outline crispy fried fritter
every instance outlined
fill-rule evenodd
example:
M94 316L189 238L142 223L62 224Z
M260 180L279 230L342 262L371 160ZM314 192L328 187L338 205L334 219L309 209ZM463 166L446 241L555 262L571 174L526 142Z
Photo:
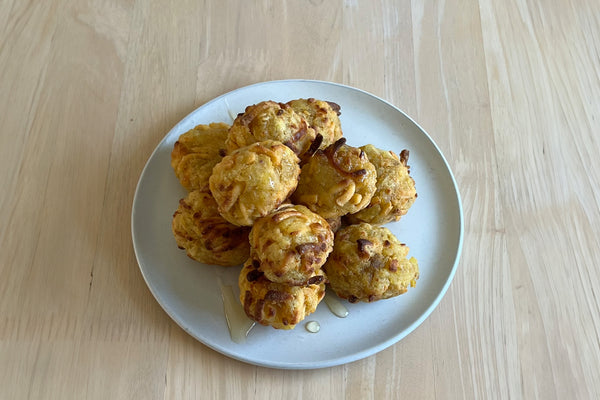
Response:
M409 150L403 150L400 157L393 152L381 150L370 144L361 147L377 170L377 177L376 190L368 206L357 213L347 216L350 223L366 222L377 225L399 220L405 214L414 202L417 196L414 179L409 175L409 169L407 165Z
M335 103L318 100L311 98L306 99L300 99L289 101L287 104L291 106L297 114L301 116L307 121L308 125L314 129L317 135L320 134L322 137L322 142L319 148L323 149L332 144L342 137L342 131L340 121L338 117L340 114L340 106Z
M174 146L171 156L171 163L176 175L183 187L189 191L198 190L209 191L209 185L208 181L214 167L223 157L226 153L225 141L228 135L229 125L222 123L212 123L209 125L199 125L179 137Z
M298 186L292 198L293 202L304 205L324 218L331 219L351 213L356 213L368 205L375 191L377 174L374 166L368 159L366 153L359 149L345 144L345 139L341 138L324 150L319 150L303 165Z
M323 268L326 272L331 287L338 296L353 302L371 302L396 296L405 293L409 286L414 287L419 276L418 262L414 257L407 259L409 248L400 242L387 228L375 226L365 223L350 225L337 232L334 243L334 248Z
M277 141L271 140L252 144L234 151L213 168L213 173L209 180L210 190L219 206L219 211L224 218L235 225L244 226L250 226L258 218L266 215L283 203L296 188L300 171L298 158L288 147Z
M202 263L226 266L240 265L249 257L250 247L248 239L250 228L234 226L221 217L217 209L217 204L209 193L198 190L190 192L186 198L180 200L179 206L173 217L172 224L172 230L179 247L186 250L189 257Z
M246 108L244 113L238 115L231 126L226 143L228 150L231 151L258 142L268 140L275 140L283 143L291 149L300 157L309 149L316 136L315 130L309 127L307 121L295 112L289 105L270 101L265 101Z
M323 273L321 269L333 247L333 233L328 223L323 218L301 205L285 204L270 214L255 221L250 234L251 256L260 262L261 270L270 281L292 285L302 285L318 280L323 280Z
M240 300L248 317L263 325L269 325L277 329L292 329L308 315L315 311L317 306L324 296L325 292L325 283L321 282L302 286L293 286L269 281L260 270L260 264L258 260L249 259L245 264L239 276Z

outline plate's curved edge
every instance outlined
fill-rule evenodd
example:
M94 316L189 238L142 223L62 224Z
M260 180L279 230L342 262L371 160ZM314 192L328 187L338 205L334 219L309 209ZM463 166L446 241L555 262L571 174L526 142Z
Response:
M153 296L163 309L177 324L183 330L206 346L217 352L239 361L258 366L268 368L297 370L326 368L350 363L373 355L385 349L398 342L418 328L431 314L439 304L447 292L454 278L462 252L464 233L464 217L460 192L453 172L446 158L428 132L424 129L410 116L394 105L378 96L361 89L347 85L327 81L303 79L286 79L260 82L238 88L225 93L214 98L194 109L175 125L169 131L156 146L146 162L137 182L132 204L131 228L133 249L139 269L145 282ZM300 363L262 362L246 357L242 357L223 348L213 345L197 335L185 326L175 311L165 303L141 267L141 263L136 246L135 225L136 204L141 182L151 161L162 145L178 127L191 119L198 109L205 107L239 91L247 90L251 88L274 84L284 84L286 83L306 83L336 86L359 92L383 103L394 109L405 117L422 132L441 158L449 174L456 197L458 207L459 227L459 238L453 265L442 289L427 309L407 328L400 333L377 345L352 354L352 355L314 363Z

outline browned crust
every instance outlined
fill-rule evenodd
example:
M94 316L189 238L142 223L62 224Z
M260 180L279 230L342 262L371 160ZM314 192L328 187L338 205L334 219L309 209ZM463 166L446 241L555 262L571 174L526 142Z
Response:
M340 174L353 177L359 177L364 175L367 173L366 169L361 169L354 171L349 171L345 170L342 166L338 164L336 154L342 146L344 146L346 142L346 138L340 138L335 142L322 151L322 152L327 158L329 162ZM361 150L359 157L362 159L365 156L363 151Z

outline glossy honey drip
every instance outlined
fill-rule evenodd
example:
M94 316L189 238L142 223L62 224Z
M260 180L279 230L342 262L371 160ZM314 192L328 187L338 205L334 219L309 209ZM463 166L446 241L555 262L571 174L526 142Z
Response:
M338 298L328 292L325 295L324 300L331 312L335 315L341 318L345 318L348 314L347 308L340 302Z
M234 293L231 285L226 285L220 284L221 292L227 323L232 341L236 343L241 343L245 342L247 336L255 323L247 317L238 300Z

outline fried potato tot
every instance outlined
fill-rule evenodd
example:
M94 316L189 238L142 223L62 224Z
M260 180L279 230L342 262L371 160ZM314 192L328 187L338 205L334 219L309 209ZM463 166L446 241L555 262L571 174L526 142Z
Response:
M338 296L352 302L372 302L397 296L406 292L409 286L414 287L419 276L419 270L417 260L413 257L407 259L409 248L400 242L387 228L375 226L365 223L350 225L337 232L334 243L334 248L323 268L326 272L331 287Z
M295 112L292 107L286 104L269 101L265 101L246 108L244 113L239 114L231 126L226 143L229 152L249 145L253 143L269 140L279 141L288 147L301 158L310 147L316 137L315 130L308 126L307 121Z
M254 143L248 146L235 150L214 167L213 172L209 180L210 190L218 205L219 211L225 219L235 225L242 226L251 226L257 218L267 215L285 201L296 188L300 171L299 159L288 147L277 141L270 140Z
M302 286L293 286L269 281L260 270L260 262L250 258L245 264L239 276L240 301L248 317L258 323L278 329L291 330L308 315L314 312L325 294L325 283L321 282Z
M319 148L324 149L335 142L342 137L342 131L339 118L340 112L340 106L335 103L318 100L311 98L306 99L298 99L290 101L286 104L290 105L295 112L306 120L309 126L315 130L316 134L322 136L322 141Z
M261 270L270 281L292 285L304 285L308 283L323 280L323 273L321 269L333 247L333 233L327 221L307 208L301 205L284 204L270 214L255 221L250 234L251 257L260 261Z
M179 248L185 249L189 257L202 263L226 266L240 265L249 257L250 249L248 238L250 227L240 227L233 225L222 218L218 211L216 202L209 193L198 190L190 192L186 198L180 200L179 206L174 214L172 222L172 230Z
M303 165L298 186L292 197L293 203L305 205L312 211L327 219L333 219L351 213L356 213L368 205L375 191L377 175L375 167L369 160L365 152L359 149L345 144L345 138L341 138L324 150L319 150Z
M213 167L225 156L226 152L225 140L227 139L229 130L229 125L222 123L212 123L209 125L199 125L179 137L174 146L171 156L171 165L178 179L183 187L189 191L198 190L209 191L209 178L212 173Z
M376 190L368 206L357 213L347 216L349 222L353 224L364 222L380 225L398 220L407 213L417 197L414 179L409 174L410 170L407 165L409 150L403 150L399 157L394 152L381 150L370 144L360 148L366 153L371 163L376 167L377 175Z

